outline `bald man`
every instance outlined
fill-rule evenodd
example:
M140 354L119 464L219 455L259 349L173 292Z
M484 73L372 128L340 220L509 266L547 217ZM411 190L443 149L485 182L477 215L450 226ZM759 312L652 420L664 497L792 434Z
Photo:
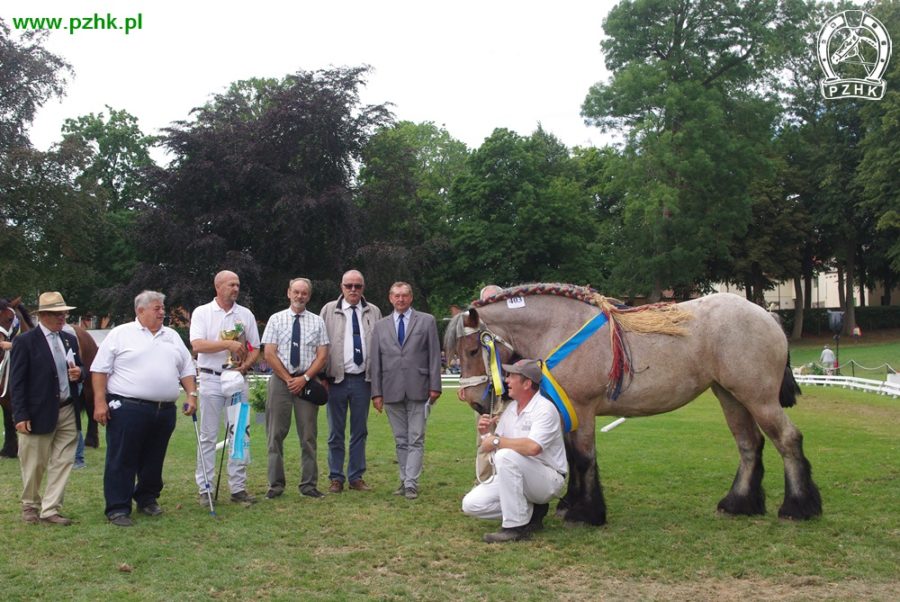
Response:
M200 418L200 446L195 473L196 482L200 492L198 502L205 507L209 503L205 485L213 482L215 463L215 448L225 408L232 402L221 393L221 374L229 354L239 364L234 368L244 375L256 363L259 353L260 339L256 320L252 312L236 302L240 292L240 278L232 271L221 271L215 276L214 283L216 296L210 303L197 307L192 314L189 336L193 351L197 353L200 390L199 404ZM229 458L228 469L228 479L232 502L248 504L257 501L246 490L246 465L233 463ZM223 330L233 330L238 323L242 324L246 339L252 350L247 349L243 341L221 339L220 334ZM245 383L245 400L249 394Z

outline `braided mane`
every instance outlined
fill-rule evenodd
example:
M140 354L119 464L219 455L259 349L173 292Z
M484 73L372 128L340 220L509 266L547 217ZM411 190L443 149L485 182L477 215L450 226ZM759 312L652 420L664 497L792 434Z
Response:
M682 324L694 316L672 303L657 303L634 307L625 306L621 301L603 296L592 287L560 283L537 283L521 285L505 289L500 292L485 299L472 302L471 306L476 308L518 297L541 295L557 296L576 300L599 308L607 317L609 321L610 342L612 353L612 365L609 372L608 397L614 400L622 393L625 379L631 380L634 372L629 349L622 332L632 332L640 334L660 334L672 336L684 336L686 332Z

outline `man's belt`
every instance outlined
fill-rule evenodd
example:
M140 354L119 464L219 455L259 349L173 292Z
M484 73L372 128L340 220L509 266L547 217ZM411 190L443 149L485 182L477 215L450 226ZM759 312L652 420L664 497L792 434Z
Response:
M201 367L200 369L199 367L199 372L212 375L221 376L222 372L220 371L216 371L212 369L206 368Z
M59 404L59 408L62 408L72 404L74 401L72 397L70 397L63 401Z
M116 400L127 403L138 404L145 404L157 406L160 409L169 406L174 406L175 402L173 401L160 401L148 400L137 398L128 397L120 395L111 394L107 396L111 400Z

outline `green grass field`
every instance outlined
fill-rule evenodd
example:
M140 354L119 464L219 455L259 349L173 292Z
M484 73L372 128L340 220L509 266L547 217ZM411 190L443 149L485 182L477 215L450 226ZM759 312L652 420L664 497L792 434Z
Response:
M195 440L191 422L182 416L170 446L161 503L167 512L157 519L137 515L133 529L110 526L103 515L102 478L104 449L87 451L88 468L71 475L64 512L78 522L69 528L22 524L19 514L20 477L17 461L0 461L4 550L0 562L3 600L130 600L355 599L401 600L706 599L892 599L900 589L897 568L900 558L900 400L835 389L809 389L789 414L805 435L805 447L823 496L824 517L805 523L782 522L775 516L783 491L782 465L770 442L765 450L768 515L754 518L731 518L715 514L716 504L728 489L737 465L736 449L714 397L708 393L682 410L663 416L630 420L610 433L598 435L599 458L608 506L608 526L569 528L552 516L534 540L503 546L483 545L481 535L499 524L463 517L458 506L473 480L474 415L450 393L444 395L430 418L421 497L412 502L390 495L397 481L387 417L371 413L367 480L376 488L372 493L346 492L317 501L301 497L296 489L299 451L293 432L287 441L288 491L283 497L247 508L228 503L225 483L216 519L197 503L193 476ZM261 498L266 489L263 427L254 425L249 489ZM319 429L320 487L327 487L325 421L321 411Z

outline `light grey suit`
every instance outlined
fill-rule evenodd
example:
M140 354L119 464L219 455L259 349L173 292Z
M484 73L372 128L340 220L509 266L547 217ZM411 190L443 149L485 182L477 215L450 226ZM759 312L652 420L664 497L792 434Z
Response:
M404 487L417 490L422 467L427 410L426 406L430 391L441 392L441 352L435 319L432 315L410 309L410 314L403 345L399 345L393 312L375 323L369 355L372 397L382 397L395 439L400 478Z

